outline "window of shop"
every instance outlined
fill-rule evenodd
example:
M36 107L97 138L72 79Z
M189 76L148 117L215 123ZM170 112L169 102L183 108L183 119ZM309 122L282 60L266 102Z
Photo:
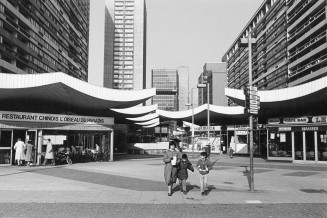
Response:
M295 160L303 160L303 133L299 131L300 132L294 132L294 142L295 156Z
M270 132L269 139L269 156L272 157L292 157L292 141L291 132Z
M312 131L307 131L306 133L305 131L305 136L306 158L307 161L315 161L315 141L314 132Z
M327 136L326 131L318 131L317 134L317 140L318 148L317 146L318 154L318 161L327 161Z

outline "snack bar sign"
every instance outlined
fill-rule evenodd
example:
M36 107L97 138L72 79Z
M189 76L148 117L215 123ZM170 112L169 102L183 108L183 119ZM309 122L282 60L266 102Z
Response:
M114 125L114 118L110 117L101 117L79 116L70 115L52 114L48 114L32 113L16 112L0 111L0 121L6 121L13 122L11 121L20 122L31 122L52 123L73 124L82 124L84 123L91 124L110 125Z

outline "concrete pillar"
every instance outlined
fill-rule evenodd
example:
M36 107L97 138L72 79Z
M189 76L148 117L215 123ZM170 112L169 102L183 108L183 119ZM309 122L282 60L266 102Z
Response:
M41 165L42 164L41 161L42 143L43 145L43 132L42 130L38 130L38 134L37 132L38 137L37 142L38 140L37 145L37 165Z
M113 162L113 158L114 146L114 131L113 128L110 134L110 162Z

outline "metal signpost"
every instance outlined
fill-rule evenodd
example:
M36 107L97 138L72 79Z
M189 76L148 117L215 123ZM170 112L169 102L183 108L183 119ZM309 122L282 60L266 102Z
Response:
M257 115L260 107L259 105L260 103L260 99L258 95L257 94L257 87L252 86L252 44L256 44L256 39L251 37L251 33L248 33L248 38L244 38L240 40L239 46L248 47L249 57L249 80L248 87L246 87L244 91L245 97L245 108L250 115L249 117L250 139L249 138L250 144L250 190L254 192L254 179L253 158L253 115Z

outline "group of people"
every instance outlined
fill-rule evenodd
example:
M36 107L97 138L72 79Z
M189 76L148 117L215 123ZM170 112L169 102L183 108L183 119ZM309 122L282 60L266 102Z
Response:
M26 163L27 166L30 166L33 161L33 156L34 146L30 140L25 144L21 139L22 138L18 138L17 142L15 143L14 148L16 150L15 157L16 162L17 160L17 165L20 166L21 166Z
M177 182L177 177L179 180L180 191L187 195L186 182L188 175L188 170L194 172L194 169L186 154L182 154L178 149L177 151L175 142L171 141L169 144L169 148L166 152L163 159L165 166L164 173L165 181L168 186L168 196L172 196L172 192L173 184ZM200 178L200 190L202 196L207 195L208 189L207 183L208 181L208 176L209 172L212 168L212 164L208 158L207 152L202 152L201 157L196 164L196 168L199 172Z
M34 160L34 154L35 148L31 140L28 140L26 144L23 142L21 138L18 138L17 141L14 146L15 152L15 159L17 163L18 166L24 166L22 165L31 166L31 164ZM45 158L43 165L45 166L47 164L48 160L51 160L53 166L54 165L55 165L53 149L51 141L51 139L46 139L47 143Z

